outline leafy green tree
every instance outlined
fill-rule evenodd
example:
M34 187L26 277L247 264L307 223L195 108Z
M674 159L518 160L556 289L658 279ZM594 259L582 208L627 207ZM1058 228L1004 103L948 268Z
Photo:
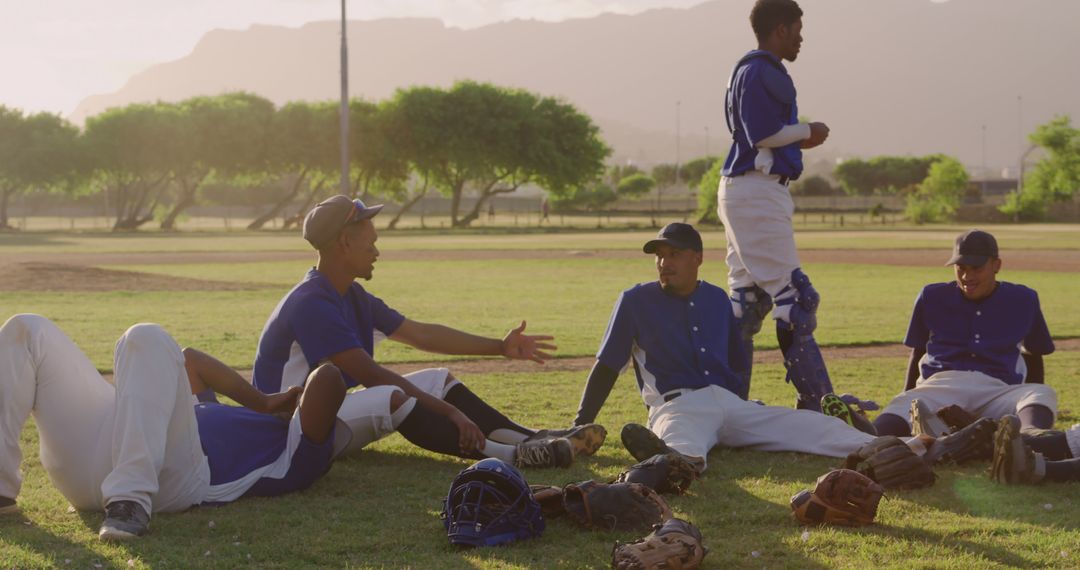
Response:
M597 176L609 151L598 135L598 129L589 118L570 105L550 97L541 97L526 91L464 81L447 90L422 87L399 91L393 101L407 118L405 122L411 132L398 134L411 139L416 155L415 171L451 199L451 227L465 227L478 217L487 200L498 194L512 192L525 184L536 184L554 195L565 193ZM474 192L478 199L466 213L462 200L467 192Z
M177 149L170 162L171 179L176 189L173 204L161 223L161 228L167 230L175 229L176 220L183 211L196 204L198 191L212 174L222 179L238 176L256 176L267 171L269 156L267 144L271 137L274 114L274 104L261 96L239 92L210 97L194 97L179 103L180 120L174 133Z
M962 201L969 182L969 176L962 164L952 157L940 157L930 168L927 176L917 189L907 196L905 213L912 222L919 224L930 222L941 222L950 219L956 212Z
M718 161L723 162L716 156L704 156L692 160L681 166L679 173L679 178L691 188L697 188L703 177L713 166Z
M618 196L625 197L632 199L638 199L646 195L654 189L657 185L657 181L652 177L642 173L636 173L625 177L619 181L616 190Z
M718 189L722 177L723 159L717 159L702 177L698 185L697 201L698 205L694 215L698 224L720 224L717 211L718 205Z
M1010 193L1000 211L1018 218L1029 220L1042 218L1052 203L1071 199L1080 187L1080 129L1072 128L1070 116L1060 116L1040 126L1028 137L1032 144L1045 150L1046 156L1027 174L1022 182L1022 191Z
M655 181L657 186L661 189L673 186L677 183L677 168L675 164L666 163L662 163L654 166L651 171L651 176Z
M813 175L805 178L802 178L791 185L791 194L802 196L831 196L836 195L837 190L829 181L822 177L817 175Z
M134 104L108 110L87 120L83 138L92 174L88 183L103 190L115 214L114 231L136 229L153 219L153 211L161 199L163 190L170 176L179 141L176 133L179 129L180 113L174 104L156 103L152 104Z
M38 113L24 117L21 111L0 106L0 229L9 228L8 207L12 196L32 190L52 189L72 180L81 157L77 129L59 116L47 113Z
M340 148L338 108L338 102L323 102L317 103L291 102L278 109L273 117L271 128L271 142L268 149L267 174L280 178L285 184L285 189L267 210L254 219L247 227L252 230L260 229L271 220L283 214L289 206L301 198L302 205L297 215L302 216L314 201L317 194L339 177L339 156Z
M931 165L942 158L941 154L921 157L878 156L869 160L855 159L847 160L836 166L834 173L842 188L847 194L864 196L886 194L905 194L914 190L927 177Z
M557 211L585 210L595 212L599 212L606 206L617 200L618 196L611 186L603 182L596 182L577 187L570 191L552 196L553 208Z

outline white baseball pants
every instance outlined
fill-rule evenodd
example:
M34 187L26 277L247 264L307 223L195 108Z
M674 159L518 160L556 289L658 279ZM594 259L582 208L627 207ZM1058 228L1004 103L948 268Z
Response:
M209 486L209 466L202 451L193 408L193 400L180 349L172 338L157 325L139 324L129 329L117 342L114 363L116 389L100 376L89 360L55 324L42 316L22 314L12 317L0 329L0 496L16 497L21 487L19 435L28 415L33 414L39 432L41 461L54 485L78 509L98 509L115 500L133 500L151 513L183 510L202 501Z
M1022 384L1012 385L978 371L941 371L926 379L919 379L915 387L896 396L882 412L896 415L909 421L911 401L918 399L925 403L932 412L953 403L978 416L998 419L1004 415L1013 414L1030 405L1042 405L1057 413L1057 396L1053 388L1044 384Z
M793 222L794 204L787 187L777 183L778 177L754 171L733 178L723 176L718 191L718 215L724 226L727 243L728 290L757 285L774 298L791 280L791 272L800 266L794 238Z
M706 459L709 450L718 445L733 448L745 448L761 451L792 451L834 457L845 457L874 438L850 426L844 421L813 411L774 406L764 406L743 400L728 390L717 386L710 386L689 392L650 410L648 427L672 448L687 456Z

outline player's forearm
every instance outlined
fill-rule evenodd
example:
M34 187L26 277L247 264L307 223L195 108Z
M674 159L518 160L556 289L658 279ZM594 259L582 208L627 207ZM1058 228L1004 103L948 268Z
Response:
M247 381L237 372L219 360L205 353L189 347L184 349L185 365L193 393L198 393L208 388L237 402L245 407L258 411L263 411L266 407L266 396Z
M458 411L455 407L419 389L407 379L379 365L365 352L359 348L355 348L331 356L328 360L346 374L366 387L381 385L387 385L394 386L402 390L407 396L415 398L419 404L441 415L447 416Z
M1025 362L1027 369L1027 375L1025 379L1025 383L1033 383L1043 384L1045 381L1045 372L1043 359L1042 355L1030 354L1022 351L1021 355Z
M442 325L425 323L414 323L415 331L406 338L399 339L414 347L427 352L455 355L502 355L503 340L479 336Z
M921 374L920 367L920 362L922 358L926 353L925 348L913 348L909 361L906 380L905 391L913 389Z
M756 148L778 148L811 138L811 129L809 124L805 123L797 123L799 124L786 125L772 135L756 143Z
M582 425L594 422L599 412L610 393L618 377L618 372L596 361L593 367L586 384L575 420L573 425Z

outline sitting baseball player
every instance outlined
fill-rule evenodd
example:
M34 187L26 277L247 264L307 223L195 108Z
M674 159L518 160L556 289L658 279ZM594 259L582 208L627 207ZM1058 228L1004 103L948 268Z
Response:
M905 391L892 400L874 422L877 433L885 435L909 435L914 428L908 417L915 417L915 431L939 435L945 425L936 416L937 411L947 406L956 405L975 416L997 419L1009 414L1017 415L1022 427L1047 429L1053 426L1057 403L1056 391L1044 384L1043 357L1055 349L1035 291L1025 286L996 280L1002 264L995 238L982 230L969 230L956 238L953 255L946 264L954 267L955 281L926 285L917 297L904 344L912 348Z
M659 280L634 286L622 292L616 303L581 400L574 425L587 425L594 421L623 368L631 361L642 397L648 409L648 427L630 423L623 431L623 441L639 462L672 449L684 455L701 470L705 469L707 452L716 445L770 451L796 451L842 458L871 441L874 436L855 429L842 420L813 411L761 405L747 400L742 375L748 365L738 324L724 290L697 277L704 257L701 236L691 225L671 222L643 247L643 252L654 255Z
M21 484L19 435L31 412L39 433L41 462L56 487L77 510L106 510L99 537L104 540L128 539L147 534L152 513L180 511L199 504L230 502L245 496L270 496L301 490L310 486L330 468L336 412L345 395L344 381L334 367L319 367L310 374L304 390L293 388L282 394L264 395L234 373L220 374L225 365L197 352L188 363L176 342L158 325L138 324L127 330L117 343L115 354L115 386L104 379L74 343L52 321L37 315L21 314L10 318L0 330L0 514L15 512ZM197 402L192 393L208 387L228 396L246 407Z
M537 432L517 424L483 401L445 369L429 369L401 376L378 365L373 358L375 341L387 338L430 352L445 354L495 355L542 362L553 348L550 336L524 335L525 321L501 339L479 337L446 326L409 320L355 282L355 278L370 279L379 253L376 243L378 236L372 219L383 206L369 206L339 194L318 204L306 215L302 235L318 252L318 263L281 301L270 316L261 335L253 371L253 384L267 394L302 384L311 369L328 361L340 370L348 387L363 385L365 389L349 393L338 415L340 423L337 437L348 440L345 451L356 450L396 430L414 444L431 451L474 459L494 457L520 467L567 467L576 455L593 453L602 444L605 433L600 425Z

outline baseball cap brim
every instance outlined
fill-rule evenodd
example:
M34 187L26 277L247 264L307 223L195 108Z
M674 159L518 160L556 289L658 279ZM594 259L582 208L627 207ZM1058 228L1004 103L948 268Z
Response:
M694 245L678 240L670 238L659 238L648 241L643 247L643 252L647 254L653 254L659 245L664 244L677 249L695 249Z
M371 218L378 214L384 206L383 204L364 207L363 209L357 208L353 215L347 223L351 223Z
M962 265L966 265L976 267L981 267L989 261L990 256L972 255L962 255L958 254L951 257L945 266Z

